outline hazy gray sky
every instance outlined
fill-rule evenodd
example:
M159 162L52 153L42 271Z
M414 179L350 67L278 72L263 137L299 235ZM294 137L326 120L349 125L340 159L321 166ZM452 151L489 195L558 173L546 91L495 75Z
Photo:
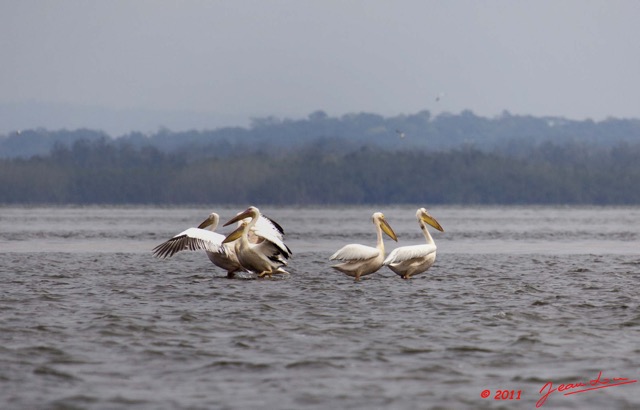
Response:
M118 110L195 111L229 119L268 116L299 118L319 109L336 116L351 112L372 112L387 116L424 110L458 112L467 108L482 116L494 116L506 109L514 114L551 115L573 118L640 117L640 1L603 0L453 1L396 0L392 1L285 0L227 1L162 0L138 1L21 1L0 2L0 104L36 102L94 106ZM445 95L437 104L434 97L442 91Z

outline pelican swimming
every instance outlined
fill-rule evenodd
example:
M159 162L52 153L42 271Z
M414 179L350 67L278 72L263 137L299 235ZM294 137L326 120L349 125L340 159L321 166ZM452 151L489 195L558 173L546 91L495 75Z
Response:
M224 224L226 226L236 222L241 222L240 226L223 240L223 244L234 242L234 250L240 264L244 269L254 272L260 277L270 276L275 273L288 273L282 267L287 265L287 261L292 253L283 240L284 233L280 225L261 215L258 208L252 206ZM251 218L247 222L245 218Z
M427 224L442 232L445 232L436 219L424 208L419 208L416 213L416 217L426 240L426 244L400 247L393 250L384 261L383 264L404 279L409 279L413 276L426 271L434 264L436 257L436 246L434 241L427 228Z
M197 251L198 250L204 250L212 263L221 268L227 271L227 276L231 278L239 271L244 271L236 256L233 244L223 244L224 235L214 232L217 227L219 220L219 215L215 213L211 213L197 228L190 228L176 235L153 249L154 256L161 258L168 258L183 250Z
M386 220L382 213L377 212L372 215L373 222L376 227L377 235L377 243L376 247L372 247L359 244L350 244L345 246L333 254L329 259L344 262L331 267L350 276L355 278L355 281L359 281L360 277L371 274L380 269L385 258L385 251L382 233L385 233L395 241L397 241L397 236Z

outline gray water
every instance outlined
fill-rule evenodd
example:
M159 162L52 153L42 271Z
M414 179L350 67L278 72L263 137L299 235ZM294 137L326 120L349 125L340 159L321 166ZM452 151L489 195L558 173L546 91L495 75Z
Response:
M637 286L640 280L640 208L585 208L543 207L483 208L441 206L429 209L446 230L432 234L438 246L438 260L427 273L405 282L385 268L359 282L331 269L328 257L341 246L354 242L373 244L376 239L370 214L382 210L401 241L386 240L387 250L422 241L412 207L292 208L261 208L284 227L293 256L288 277L270 280L230 280L200 252L183 252L166 261L153 258L150 249L187 227L195 226L215 209L225 221L242 208L0 208L0 409L327 409L534 408L546 383L588 383L602 373L602 378L639 379L640 306ZM640 409L640 382L569 395L552 392L542 408ZM496 400L498 390L514 391L514 399Z

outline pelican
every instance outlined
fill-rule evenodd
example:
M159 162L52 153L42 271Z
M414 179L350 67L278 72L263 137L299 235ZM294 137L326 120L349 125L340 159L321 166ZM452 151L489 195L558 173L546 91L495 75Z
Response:
M355 281L359 281L361 276L369 275L380 269L385 257L385 251L382 233L384 233L397 242L397 236L386 220L382 213L377 212L372 215L372 219L377 231L377 243L376 247L372 247L359 244L350 244L345 246L333 254L329 259L344 262L331 267L350 276L355 278Z
M391 270L404 279L409 279L413 276L424 272L430 268L434 263L436 258L436 245L428 230L426 224L430 225L439 231L444 232L444 230L435 218L424 208L421 208L416 211L416 217L426 240L426 244L407 246L401 247L394 249L384 261L383 265L388 266Z
M238 261L232 244L223 244L224 235L214 232L217 227L219 220L219 215L215 213L211 213L197 228L190 228L176 235L153 249L154 256L161 258L168 258L183 250L197 251L198 250L204 250L212 263L221 268L227 271L227 277L231 278L234 277L236 272L244 270Z
M283 240L284 230L276 223L262 215L257 207L252 206L224 224L226 226L236 222L241 222L240 226L223 240L223 244L234 242L234 249L240 265L245 269L256 273L259 277L270 276L275 273L288 273L282 267L287 265L287 260L292 253Z

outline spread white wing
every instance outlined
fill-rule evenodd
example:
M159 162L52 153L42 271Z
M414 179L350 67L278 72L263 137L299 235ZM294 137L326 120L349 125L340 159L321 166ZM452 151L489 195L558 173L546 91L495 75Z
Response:
M189 228L163 243L157 246L153 250L154 257L163 258L170 258L178 252L186 250L192 251L203 250L216 253L225 253L224 248L221 246L225 236L218 233L203 229L197 228Z

